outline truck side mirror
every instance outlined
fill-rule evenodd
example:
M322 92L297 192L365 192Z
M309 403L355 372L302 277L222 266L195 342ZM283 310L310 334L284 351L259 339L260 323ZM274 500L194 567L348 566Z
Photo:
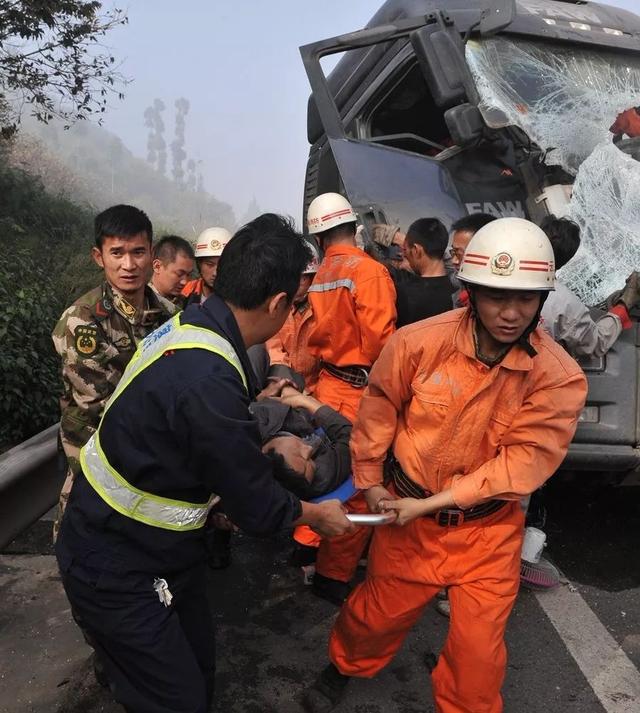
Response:
M465 87L464 64L464 50L460 38L458 47L453 34L439 24L427 24L411 33L410 38L419 66L424 76L436 106L445 107L450 107L463 102L467 99Z
M479 108L468 103L464 103L447 110L444 115L445 121L453 140L458 145L463 147L482 137L485 125Z

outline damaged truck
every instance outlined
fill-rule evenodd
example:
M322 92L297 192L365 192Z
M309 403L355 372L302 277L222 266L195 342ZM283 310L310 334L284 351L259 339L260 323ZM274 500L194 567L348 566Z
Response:
M626 10L579 0L388 0L363 30L306 45L300 49L311 87L307 127L310 150L305 180L304 213L314 196L332 190L348 196L366 229L379 222L406 229L417 217L438 216L447 226L467 212L526 217L538 223L548 214L570 217L581 226L582 245L576 257L561 271L560 278L589 305L596 305L623 284L629 272L640 268L640 132L628 127L640 126L640 17ZM580 361L589 381L589 397L565 466L572 469L610 473L615 480L640 465L640 329L636 320L605 356ZM338 54L340 59L326 76L321 60Z

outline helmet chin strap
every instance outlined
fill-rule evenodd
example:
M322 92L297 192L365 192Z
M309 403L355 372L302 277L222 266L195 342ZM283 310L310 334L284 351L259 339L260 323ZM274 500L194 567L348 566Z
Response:
M532 358L538 354L529 341L529 337L539 324L541 312L545 302L550 292L545 291L541 293L540 304L538 309L532 320L518 340L510 344L501 358L503 358L513 346L518 345ZM484 326L478 314L475 301L475 286L467 283L466 287L468 291L470 307L472 316L484 327Z

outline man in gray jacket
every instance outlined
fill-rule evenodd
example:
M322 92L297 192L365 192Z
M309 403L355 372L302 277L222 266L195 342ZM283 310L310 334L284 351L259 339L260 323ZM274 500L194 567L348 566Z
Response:
M540 323L543 328L573 356L603 356L613 345L623 330L633 326L628 312L640 302L640 273L632 272L623 289L615 293L607 300L608 310L594 320L589 310L574 293L558 279L555 284L555 291L550 292L542 310ZM541 222L541 227L550 239L554 253L557 271L573 258L580 245L580 230L578 225L569 219L549 216Z

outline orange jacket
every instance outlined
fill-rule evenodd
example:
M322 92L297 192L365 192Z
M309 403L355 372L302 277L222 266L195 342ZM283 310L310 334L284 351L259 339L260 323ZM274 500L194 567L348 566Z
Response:
M363 397L352 437L352 450L355 484L363 489L382 482L382 463L390 446L407 475L434 494L450 487L458 507L467 508L489 499L517 499L535 490L561 466L586 398L586 379L576 362L539 327L529 338L538 355L531 359L520 347L513 347L499 365L489 368L476 359L470 312L462 308L398 330L384 348L371 373L369 385Z
M203 282L202 278L198 278L187 282L181 293L183 297L188 297L194 294L197 295L202 295L203 291Z
M318 378L319 364L318 359L309 352L307 346L309 330L312 324L312 311L310 306L307 302L304 306L294 306L292 310L280 331L266 343L271 365L282 364L291 368L303 376L308 393L313 393Z
M384 344L395 329L396 311L396 291L386 268L356 247L338 245L329 247L309 291L314 320L308 336L309 352L319 359L338 366L358 365L369 367L376 360Z

